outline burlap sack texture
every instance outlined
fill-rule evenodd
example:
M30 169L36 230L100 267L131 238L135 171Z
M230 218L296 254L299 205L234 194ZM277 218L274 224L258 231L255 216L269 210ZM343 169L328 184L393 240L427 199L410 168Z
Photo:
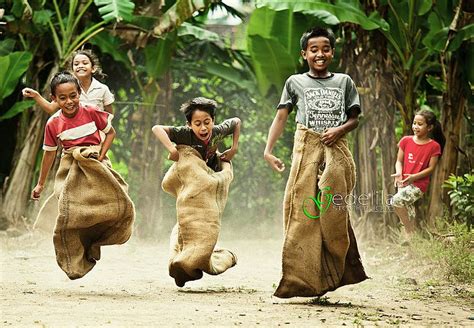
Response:
M274 295L281 298L286 298L298 296L309 297L320 296L339 287L360 282L368 278L365 273L358 250L356 240L349 219L349 214L346 206L336 206L332 203L326 203L330 198L329 193L343 197L350 194L355 184L355 166L345 139L340 139L331 147L327 147L321 143L319 134L299 124L295 136L292 165L285 192L284 205L284 226L285 238L283 248L282 278ZM310 218L304 212L303 204L308 197L316 197L321 190L321 210L312 202L305 202L307 213L319 218ZM318 181L318 171L324 162L326 167Z
M109 163L102 163L97 160L100 148L96 146L76 147L65 152L61 160L59 168L55 178L54 193L58 200L58 215L53 237L57 263L70 279L81 278L91 270L100 258L100 246L125 243L131 236L135 212L134 205L127 193L128 186L118 173L113 170Z
M42 205L36 217L35 221L33 225L33 229L42 231L48 233L53 233L57 218L58 214L58 199L53 190L50 196L49 195ZM109 158L106 156L102 162L103 163L110 167L112 166ZM102 134L104 132L100 131Z
M174 278L177 286L183 287L186 282L202 278L203 272L213 275L221 274L236 264L236 256L229 250L215 248L220 231L221 219L227 199L229 186L233 178L232 165L223 161L221 171L215 172L207 166L197 151L188 146L178 145L179 160L173 164L164 177L162 187L164 191L176 197L177 223L173 229L170 239L169 275Z

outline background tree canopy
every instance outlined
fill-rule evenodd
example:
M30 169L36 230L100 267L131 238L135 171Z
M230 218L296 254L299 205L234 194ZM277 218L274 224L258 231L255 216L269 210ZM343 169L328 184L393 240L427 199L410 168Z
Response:
M430 193L420 208L425 222L431 225L442 212L444 203L449 210L458 203L451 202L442 184L451 174L461 176L472 172L473 144L472 116L474 9L470 1L387 0L383 1L246 1L188 0L166 1L96 0L70 1L8 0L0 7L1 30L0 53L0 132L4 141L1 149L0 180L2 184L2 227L31 225L38 209L28 202L30 192L38 177L43 129L48 116L31 101L21 99L21 89L26 86L38 89L48 98L48 83L53 74L64 67L72 52L81 48L91 48L99 57L107 77L104 81L116 95L114 125L118 133L110 153L115 168L125 176L138 211L137 232L142 238L168 232L174 221L174 201L161 191L161 180L170 163L165 150L151 134L153 124L183 125L186 119L178 110L181 103L196 96L213 97L219 104L217 123L228 117L239 116L243 122L239 152L234 161L235 176L225 216L229 225L246 233L272 234L281 221L281 206L286 177L272 172L262 158L266 138L284 82L289 75L307 70L300 56L299 41L302 32L315 25L331 27L337 34L336 57L330 70L349 73L357 84L361 97L363 113L359 127L350 137L358 171L356 195L368 194L374 200L368 207L354 206L354 219L369 233L374 229L392 227L396 221L390 211L377 209L376 194L390 195L394 192L390 175L394 169L398 139L404 134L409 134L414 113L420 108L431 108L440 118L448 142L432 180ZM276 149L276 154L290 164L293 124L289 124ZM452 218L466 219L455 207Z

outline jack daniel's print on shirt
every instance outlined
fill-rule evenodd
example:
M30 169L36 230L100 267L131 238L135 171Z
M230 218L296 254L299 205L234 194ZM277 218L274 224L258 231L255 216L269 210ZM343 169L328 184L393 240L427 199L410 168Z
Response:
M286 82L282 94L278 108L288 108L290 113L296 107L296 122L302 124L311 129L317 132L322 132L329 128L339 126L343 124L347 121L347 114L350 108L355 107L360 111L360 106L359 97L354 83L348 75L339 73L334 73L326 78L317 78L304 74L296 74L289 77Z
M306 107L305 109L306 113L306 126L316 131L323 131L328 128L338 126L341 121L343 122L348 118L344 110L344 95L342 89L338 88L308 88L304 90L304 95Z

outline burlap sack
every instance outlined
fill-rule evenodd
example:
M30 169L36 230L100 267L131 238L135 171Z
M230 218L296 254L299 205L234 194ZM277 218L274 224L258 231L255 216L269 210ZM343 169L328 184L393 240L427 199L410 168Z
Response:
M50 196L49 195L42 205L36 217L35 221L33 225L33 229L42 231L48 233L53 233L56 222L56 219L58 215L58 199L53 190ZM110 159L106 156L102 162L106 164L107 166L111 167ZM101 137L104 133L101 131Z
M230 163L223 162L221 172L215 172L206 165L197 151L190 147L181 145L177 147L179 152L179 160L170 167L163 180L162 187L164 191L176 197L177 223L173 229L170 239L169 275L174 278L177 285L181 287L188 281L200 279L204 272L213 275L220 274L236 264L236 256L229 250L215 248L220 230L221 219L227 199L229 186L233 178L232 168Z
M345 198L353 189L355 182L355 166L345 139L341 139L331 147L326 147L321 143L319 134L299 124L295 136L292 165L285 192L284 207L284 224L285 238L283 248L282 278L274 295L281 298L300 296L310 297L322 295L344 285L357 283L367 279L360 257L354 235L350 224L348 209L340 200ZM329 201L336 194L339 207ZM324 162L325 166L319 181L318 172ZM311 196L321 202L318 207L312 200L308 201Z
M108 163L102 163L97 160L100 148L96 146L89 147L78 147L66 151L61 159L60 165L55 179L54 190L55 195L58 199L58 213L53 238L57 262L70 279L76 279L82 277L91 270L100 258L100 246L126 243L131 235L135 212L133 203L127 193L128 186L118 173L113 170Z

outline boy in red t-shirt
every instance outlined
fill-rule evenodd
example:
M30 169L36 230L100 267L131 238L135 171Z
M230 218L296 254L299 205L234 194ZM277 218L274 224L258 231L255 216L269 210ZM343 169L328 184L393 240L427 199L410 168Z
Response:
M440 125L432 111L422 110L415 115L412 127L415 136L404 136L399 143L399 148L396 165L396 173L392 175L395 179L395 185L399 189L390 201L393 206L396 213L405 227L405 231L409 235L415 231L415 209L413 204L427 191L430 179L430 176L433 172L441 155L445 140ZM433 139L429 138L432 133Z
M79 279L90 271L101 257L101 246L123 244L131 237L135 214L134 205L127 192L128 186L118 173L113 170L106 156L115 136L115 131L111 124L112 115L104 111L81 106L79 99L81 90L78 81L71 73L61 72L54 76L51 83L52 98L59 106L61 111L51 117L46 124L44 143L43 147L44 151L39 180L32 192L31 196L35 201L40 197L49 171L55 158L58 145L62 145L63 151L54 185L54 194L48 199L57 199L57 205L52 201L51 206L56 206L57 211L53 239L57 263L70 279ZM43 206L38 216L52 217L53 213L42 210L48 207ZM99 132L106 134L103 144Z
M43 191L47 176L55 158L58 145L61 144L64 150L77 146L82 146L101 145L100 131L104 132L106 136L101 148L98 160L102 161L111 145L115 136L115 131L111 124L112 115L104 111L99 111L92 107L82 107L79 101L81 89L78 81L70 72L62 72L56 74L53 78L51 84L51 97L60 106L60 111L56 112L48 121L46 125L43 149L44 153L38 182L31 194L32 199L38 200L42 191Z

